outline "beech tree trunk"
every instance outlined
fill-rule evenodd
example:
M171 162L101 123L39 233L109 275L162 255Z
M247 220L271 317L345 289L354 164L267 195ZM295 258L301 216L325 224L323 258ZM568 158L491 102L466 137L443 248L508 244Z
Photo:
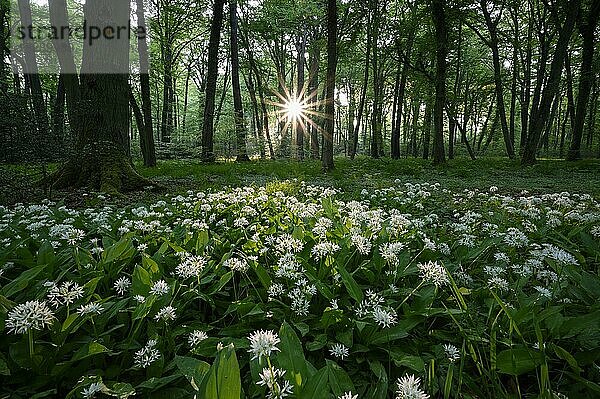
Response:
M335 97L335 85L337 61L337 0L328 0L327 17L327 67L326 84L325 107L325 116L323 138L323 148L322 165L324 170L327 171L334 169L333 150L334 122L335 110L334 95Z
M129 101L129 43L125 40L110 41L106 40L99 40L84 48L81 72L81 124L76 145L70 158L58 171L43 182L59 188L88 186L109 193L139 189L153 184L136 172L129 157L129 122L130 118ZM83 15L90 25L102 27L107 26L125 26L129 18L130 6L128 2L116 2L109 0L87 1ZM110 71L114 73L99 73Z
M600 15L600 0L592 0L591 5L586 20L579 23L579 31L583 40L583 46L582 61L580 73L578 94L577 98L571 144L567 156L567 160L575 160L581 158L581 144L587 107L594 78L593 66L594 54L594 34Z
M156 166L156 156L152 115L152 111L150 90L149 69L149 61L147 41L145 35L140 35L137 42L138 48L140 71L141 104L142 120L143 124L140 130L140 143L144 166L148 167L152 167ZM143 28L147 32L143 0L136 0L136 13L139 28Z
M524 165L533 165L536 161L536 154L541 137L548 121L553 99L558 91L565 57L570 39L575 26L576 19L580 8L581 0L570 0L567 5L565 21L560 31L546 84L541 94L541 98L536 112L532 112L532 117L530 121L527 143L520 162Z
M241 95L239 68L238 26L237 15L237 0L229 0L230 27L230 50L231 64L232 86L234 105L234 116L236 136L237 153L236 162L242 162L249 161L246 144L246 137L247 131L244 119L243 107Z
M213 137L215 102L218 73L218 56L221 28L223 20L223 11L225 0L214 0L212 21L211 22L211 29L208 52L208 68L207 75L206 92L204 108L203 125L201 138L202 144L202 160L205 162L214 162L215 160Z
M436 61L435 84L434 126L433 155L433 164L441 164L446 163L444 141L444 111L446 99L446 61L448 53L446 11L446 5L445 0L431 0L431 11L435 30L436 44Z

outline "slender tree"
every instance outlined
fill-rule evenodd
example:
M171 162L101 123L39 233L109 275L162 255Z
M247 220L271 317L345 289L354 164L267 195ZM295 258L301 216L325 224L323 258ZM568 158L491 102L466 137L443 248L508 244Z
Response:
M337 10L337 0L328 0L327 5L327 65L326 84L325 107L325 116L323 138L323 146L322 165L324 170L327 171L334 169L333 150L335 103L334 99L335 93L335 85L337 61L337 23L338 19Z
M213 134L216 90L218 74L218 58L221 29L223 18L223 11L225 0L215 0L213 6L213 13L210 32L208 55L208 65L203 123L201 141L202 139L202 160L205 162L214 162L215 156L213 146Z
M444 141L444 111L446 99L446 61L448 54L447 22L446 19L446 4L445 0L431 0L431 14L433 19L436 42L436 61L435 84L435 101L433 114L434 124L433 155L433 164L441 164L446 163Z
M140 143L144 166L151 167L156 166L156 154L155 149L150 88L149 65L148 47L146 36L147 29L146 24L144 5L144 0L136 0L136 13L138 24L138 40L137 40L140 70L141 105L142 119L143 124L140 130Z
M229 0L230 29L230 49L231 65L232 87L234 106L234 116L236 136L237 152L236 161L241 162L249 161L246 144L246 137L247 131L244 119L243 107L240 84L239 61L238 30L237 7L237 0Z

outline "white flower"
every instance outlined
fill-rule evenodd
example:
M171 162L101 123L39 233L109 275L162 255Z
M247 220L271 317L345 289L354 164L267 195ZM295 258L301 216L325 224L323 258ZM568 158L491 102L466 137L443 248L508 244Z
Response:
M229 258L223 262L223 266L229 268L233 271L244 272L248 270L249 266L246 261L236 258Z
M15 306L8 314L5 325L10 333L17 334L24 334L33 329L37 330L41 330L52 323L54 319L53 311L47 306L45 301L40 301L34 300Z
M50 289L48 294L48 298L51 304L56 308L57 308L63 305L67 306L71 304L76 300L82 297L84 293L83 287L79 286L77 283L70 281L66 281L59 285L53 284Z
M131 283L130 279L124 276L121 277L115 281L114 285L114 289L116 290L118 294L122 296L123 295L127 292L131 284Z
M161 354L155 347L157 343L155 340L149 340L146 346L136 352L134 356L134 361L135 367L141 368L145 368L160 358Z
M253 360L257 358L260 360L263 356L269 357L272 351L279 351L276 345L280 342L278 335L271 330L258 330L249 335L250 345L249 352L253 355L251 359Z
M146 299L143 295L135 295L134 298L138 303L144 303Z
M101 313L104 309L102 305L96 302L95 302L90 303L85 305L81 305L77 310L77 314L78 313L83 316L83 315L92 314L101 314Z
M385 310L380 306L375 306L372 312L372 316L376 323L382 327L387 328L395 325L397 321L396 312L392 309Z
M437 262L429 261L425 263L419 263L417 266L420 272L420 276L427 282L432 283L438 287L445 285L449 283L449 279L446 271L444 267Z
M195 330L189 334L188 339L188 343L192 348L196 346L202 341L208 338L208 336L206 332L198 330Z
M168 293L170 288L168 284L163 280L159 280L153 285L149 293L159 296L163 295Z
M337 397L337 399L358 399L358 394L354 395L351 391L347 392L346 392L342 395Z
M171 306L166 306L162 308L161 308L155 316L154 318L156 321L163 320L163 321L174 320L176 317L176 308L175 308Z
M489 288L492 289L496 289L500 291L505 291L509 289L509 282L504 279L500 277L495 276L490 278L489 278L487 282Z
M342 344L338 343L335 343L330 350L331 355L341 358L342 360L349 356L349 351L347 347Z
M287 379L284 379L285 371L277 368L263 368L262 372L259 374L260 380L256 385L266 386L269 390L267 397L269 399L282 399L292 394L293 390L291 385Z
M445 354L449 361L453 363L459 359L460 359L460 353L456 346L455 346L451 344L444 344L443 346L445 353Z
M326 256L331 255L336 252L341 248L336 243L325 241L317 244L312 248L311 252L313 256L316 260L319 260Z
M89 387L85 388L81 392L85 399L94 397L96 393L101 392L104 387L104 383L91 383Z
M358 252L362 255L367 255L370 253L372 245L371 241L368 238L361 235L356 234L351 236L351 240L352 244L356 247Z
M183 259L181 263L177 266L175 272L180 278L185 279L192 277L196 277L200 275L207 263L207 259L203 257L195 255L186 254Z
M399 378L397 382L396 399L428 399L429 395L424 392L420 388L420 378L417 378L413 375L406 375L401 378Z
M540 296L550 299L552 298L552 292L547 288L540 286L534 286L533 288L539 292Z

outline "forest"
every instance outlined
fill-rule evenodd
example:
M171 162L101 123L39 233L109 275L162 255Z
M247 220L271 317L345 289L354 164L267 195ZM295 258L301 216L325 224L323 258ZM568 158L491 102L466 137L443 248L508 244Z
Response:
M377 399L478 398L600 398L600 0L0 0L0 399L41 398Z

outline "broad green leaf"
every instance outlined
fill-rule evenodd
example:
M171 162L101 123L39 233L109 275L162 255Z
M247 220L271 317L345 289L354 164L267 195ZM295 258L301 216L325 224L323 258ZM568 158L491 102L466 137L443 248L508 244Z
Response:
M77 361L97 354L111 352L108 348L101 344L95 341L91 341L80 348L72 357L71 361Z
M114 382L106 382L106 385L109 391L102 392L110 396L116 397L120 399L125 399L131 396L135 395L135 390L132 385L128 383Z
M198 391L203 377L210 368L209 364L201 360L189 357L176 356L174 361L176 365L179 370L188 380L194 389L194 390Z
M149 273L140 265L136 265L133 273L132 280L132 289L133 295L147 295L149 292L151 284L151 278Z
M502 351L497 354L497 368L499 372L506 374L518 376L534 370L542 363L542 355L539 351L522 347L520 348L515 348Z
M326 365L328 372L329 385L332 391L335 396L342 396L346 392L350 391L355 392L354 386L351 379L345 371L336 363L330 360L326 360Z
M329 375L327 365L319 370L314 375L309 378L299 397L301 399L329 399L329 392L328 385Z
M48 265L40 265L27 270L22 273L15 279L2 288L1 294L7 298L27 288L31 281L35 279Z
M222 275L218 282L213 285L209 291L209 295L212 295L218 292L230 281L233 276L233 271L230 271Z
M337 270L340 275L342 282L348 291L351 297L359 303L363 300L363 295L362 291L350 273L346 270L344 266L339 265Z
M292 327L286 322L284 322L281 327L279 333L281 341L279 345L280 351L277 356L277 361L281 368L286 370L286 374L292 381L294 385L296 394L299 394L308 377L308 370L301 342Z
M241 394L241 382L239 366L233 346L230 345L220 350L213 364L210 368L205 378L200 390L204 392L204 398L219 399L239 399Z

